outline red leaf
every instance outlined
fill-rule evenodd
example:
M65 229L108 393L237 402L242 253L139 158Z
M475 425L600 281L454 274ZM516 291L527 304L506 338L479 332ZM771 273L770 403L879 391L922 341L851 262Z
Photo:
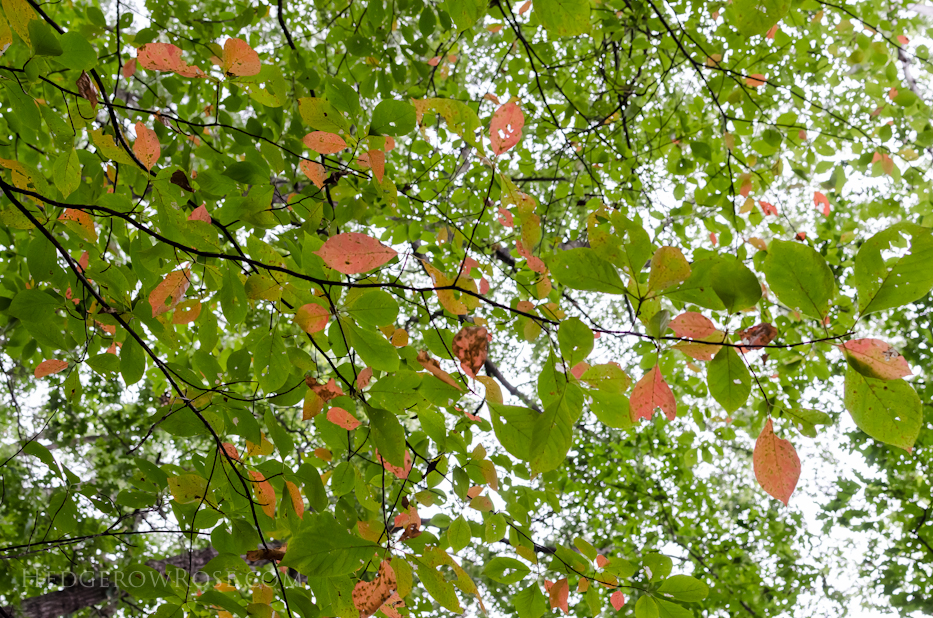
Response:
M202 205L194 209L189 215L187 219L189 221L201 221L209 224L212 223L212 219L206 208L206 206L202 204Z
M68 363L65 361L50 359L41 362L36 368L34 372L34 378L41 378L58 373L64 370L68 367Z
M204 77L205 73L200 68L189 65L181 59L181 49L174 45L165 43L147 43L138 49L137 54L139 63L145 68L151 70L174 72L184 77Z
M261 506L263 511L271 518L275 518L276 502L275 492L272 486L259 471L249 471L254 482L253 489L256 494L257 503Z
M312 303L308 303L299 308L293 320L301 329L310 334L318 332L325 328L329 320L330 312L325 308L319 305Z
M147 170L151 170L154 165L160 157L161 151L160 145L156 133L147 127L141 122L137 122L135 126L137 138L133 146L134 153Z
M562 578L551 585L548 592L551 609L561 609L565 614L569 613L568 605L569 585L567 578Z
M829 216L830 210L830 203L826 195L818 191L814 192L814 204L818 209L820 204L823 204L822 213L825 216Z
M299 163L299 166L302 171L319 189L323 188L325 180L325 169L321 164L314 162L304 160Z
M333 407L328 411L326 416L327 420L343 428L351 431L360 426L360 421L358 420L345 410L337 407Z
M135 73L137 69L137 58L130 58L124 65L122 69L122 74L125 79L130 79Z
M656 408L660 407L669 420L674 420L676 416L676 401L671 390L665 381L658 365L656 365L640 379L633 389L630 399L631 409L631 417L634 423L643 418L651 420Z
M367 272L383 265L398 255L394 249L384 245L376 239L361 233L347 232L330 237L319 250L315 252L330 267L344 274L357 274Z
M190 284L190 270L185 269L169 273L163 280L149 295L149 299L152 310L152 317L154 318L175 308L183 297Z
M320 154L333 154L339 152L347 147L345 140L337 134L321 131L314 131L304 136L303 142L306 147Z
M238 38L229 38L225 41L223 55L223 70L225 74L236 76L250 76L257 75L261 69L261 63L258 54L250 47L246 41Z
M358 389L362 389L366 387L370 382L373 374L373 369L370 367L365 367L358 375L356 381L356 385Z
M522 136L522 129L525 122L523 113L517 103L509 102L499 107L493 115L490 125L490 137L493 153L500 155L509 150L519 142Z
M488 349L488 332L486 328L479 326L466 326L457 333L452 342L452 350L455 356L460 359L462 369L467 376L473 378L486 361Z
M882 380L892 380L904 377L912 374L906 359L887 343L878 339L865 338L867 339L852 340L845 343L840 347L851 364L855 365L863 372Z
M801 469L800 461L792 444L788 441L779 438L774 434L772 420L769 418L757 440L753 455L754 470L756 478L764 490L769 494L787 505L798 481Z
M679 315L672 320L669 325L678 337L687 337L695 339L702 339L718 332L714 324L708 318L697 312L686 312Z
M610 602L614 609L617 611L621 609L625 602L625 598L621 590L616 590L610 597Z

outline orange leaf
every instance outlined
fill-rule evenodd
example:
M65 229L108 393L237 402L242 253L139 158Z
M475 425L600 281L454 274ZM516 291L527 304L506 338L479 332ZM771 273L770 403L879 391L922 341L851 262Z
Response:
M34 378L41 378L58 373L64 370L68 367L68 363L65 361L50 359L41 362L36 368L34 372Z
M442 59L438 56L436 56L432 58L426 62L431 66L435 67L439 65Z
M876 339L867 338L849 341L840 346L848 361L859 370L881 380L892 380L912 375L910 368L905 358L887 343Z
M441 369L438 361L430 357L426 351L419 351L417 358L418 363L433 375L444 382L452 386L458 390L463 391L462 387L445 371Z
M828 217L830 212L830 203L826 195L818 191L814 192L814 205L818 208L820 204L823 204L822 214Z
M344 274L357 274L367 272L383 265L398 255L394 249L384 245L375 238L360 233L348 232L330 237L319 250L315 252L328 266Z
M371 149L359 156L357 162L364 169L372 168L375 178L381 184L384 177L385 159L384 151Z
M768 31L766 35L766 39L771 39L773 40L778 30L778 24L774 24Z
M486 361L488 348L488 332L486 328L479 326L465 326L452 340L452 350L455 356L460 359L462 369L468 377L475 378L477 372Z
M658 365L657 365L644 375L634 387L630 398L632 422L637 422L640 418L651 419L656 408L660 407L669 420L674 420L676 416L676 401L671 390L665 381Z
M697 312L688 311L679 315L672 320L669 325L678 337L688 337L694 339L702 339L718 332L714 324L708 318Z
M250 471L250 474L254 481L253 488L256 494L257 502L265 513L271 518L275 518L276 502L275 492L272 486L259 471Z
M321 131L314 131L304 136L303 142L306 147L320 154L333 154L339 152L347 147L345 140L337 134Z
M366 387L371 380L373 373L373 369L370 367L366 367L359 373L356 380L356 384L357 388L362 389Z
M562 578L551 585L548 592L551 610L560 608L565 614L569 613L568 605L569 585L567 578Z
M177 306L173 315L173 324L187 324L196 320L201 312L202 306L200 300L192 299L182 302Z
M225 442L221 444L224 450L224 451L229 458L236 461L240 461L240 457L238 451L235 446L230 443Z
M509 102L499 107L493 115L490 125L490 137L493 153L500 155L509 150L519 142L522 136L522 129L525 122L523 113L517 103Z
M760 199L759 204L762 210L765 215L773 215L777 216L778 212L776 208L771 204Z
M907 45L909 42L909 38L903 35L898 35L897 38L898 43L902 45Z
M60 215L59 220L76 223L74 227L86 240L97 241L97 233L91 216L87 213L81 210L76 209L66 208L62 215Z
M299 163L299 166L302 171L312 182L316 186L320 189L323 188L325 180L325 169L321 164L314 162L304 160Z
M757 88L766 84L766 80L764 74L751 74L746 77L746 84L750 87Z
M324 401L329 401L336 397L344 395L344 393L340 387L336 383L334 378L331 378L326 384L319 384L311 377L306 378L306 383L313 392Z
M404 466L402 467L396 466L385 460L379 455L377 449L376 456L381 465L388 471L400 479L407 479L412 467L412 461L410 453L406 450L403 462Z
M383 561L380 565L377 577L372 582L359 581L355 586L352 593L352 599L355 606L359 611L359 618L369 618L391 598L398 588L396 575L388 561Z
M611 561L603 555L598 555L596 561L597 567L601 569L608 565Z
M774 434L772 421L769 417L763 429L757 440L753 455L754 470L756 478L764 490L772 496L787 505L798 481L801 469L800 461L792 444L788 441L779 438Z
M521 15L531 9L532 4L532 0L526 0L519 9L518 14Z
M165 43L147 43L137 50L138 61L145 69L161 71L170 71L184 77L204 77L205 73L200 68L189 65L181 59L181 49L174 45Z
M137 58L130 58L124 65L122 69L122 74L125 79L130 79L135 73L137 69Z
M690 357L702 361L711 361L715 355L721 349L721 345L707 343L687 341L681 341L672 347L678 350Z
M329 320L330 312L325 308L311 302L300 307L294 316L293 320L301 329L310 334L318 332L325 328Z
M187 219L189 221L201 221L210 224L212 223L212 219L206 208L206 206L202 204L202 205L194 209L189 215Z
M190 284L190 270L185 269L169 273L163 280L149 295L149 299L152 310L152 317L156 317L173 309L182 299Z
M293 483L286 480L285 484L294 508L299 517L303 519L303 515L305 508L304 503L299 488Z
M613 608L617 611L621 609L625 602L625 597L621 590L615 590L610 597L610 602Z
M223 53L223 70L226 75L241 76L250 76L257 75L261 69L261 63L257 53L250 47L246 41L238 38L229 38L225 41Z
M353 430L361 425L361 423L347 411L341 408L334 407L327 411L326 417L328 421L348 430Z
M137 122L135 126L137 138L133 146L134 153L147 170L151 170L160 157L161 151L160 145L156 133L147 127L141 122Z

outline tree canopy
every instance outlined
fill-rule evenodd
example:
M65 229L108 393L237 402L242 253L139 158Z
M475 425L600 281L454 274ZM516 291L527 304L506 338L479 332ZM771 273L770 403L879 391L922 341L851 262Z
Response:
M929 7L908 1L692 0L280 0L274 5L216 0L1 2L0 24L0 359L3 376L0 532L0 616L116 615L353 618L478 614L540 618L548 613L657 617L841 615L858 603L908 614L933 612L933 386L926 377L933 344L933 143Z

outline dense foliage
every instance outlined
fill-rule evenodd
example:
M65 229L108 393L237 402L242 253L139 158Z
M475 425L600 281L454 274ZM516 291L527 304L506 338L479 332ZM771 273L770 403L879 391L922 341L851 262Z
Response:
M0 22L0 358L4 379L0 572L0 615L81 615L387 617L468 612L538 618L549 612L655 617L840 615L859 602L909 613L933 611L933 466L930 293L933 283L933 133L927 8L908 1L694 0L448 0L280 0L273 6L216 0L124 2L3 0Z

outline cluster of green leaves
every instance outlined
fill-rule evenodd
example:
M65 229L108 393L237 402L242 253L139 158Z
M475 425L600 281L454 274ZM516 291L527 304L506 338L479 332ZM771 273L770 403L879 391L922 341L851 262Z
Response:
M3 0L0 27L3 143L0 147L0 325L10 402L3 419L20 430L2 471L7 495L41 504L41 513L5 506L6 580L15 582L25 560L49 570L106 570L99 557L115 555L124 600L157 609L158 615L205 614L360 618L463 611L465 605L532 618L551 610L592 615L625 610L640 618L691 616L693 610L759 616L786 613L829 569L786 536L801 525L799 513L780 513L766 493L788 504L803 466L794 446L832 435L844 409L859 429L854 446L870 444L902 497L923 495L924 484L902 488L916 458L929 461L929 409L908 378L928 361L928 344L906 353L898 319L926 303L933 286L930 105L922 99L930 64L919 19L891 21L880 0L849 7L809 0L734 0L730 3L537 0L519 6L466 0L254 5L212 1L147 3L144 15L123 4L40 5L29 0ZM201 569L223 582L196 596L192 571L152 560L195 545L212 551ZM898 547L917 552L929 503L904 516ZM884 575L891 602L910 610L927 607L892 584L905 570L893 555ZM15 600L49 590L41 580L0 590ZM23 398L46 401L23 429ZM855 490L844 485L827 516L846 508ZM250 588L225 579L256 572L268 579ZM931 586L921 567L909 572L915 591ZM118 546L120 534L141 538L131 551ZM41 479L51 490L38 491L22 478Z

